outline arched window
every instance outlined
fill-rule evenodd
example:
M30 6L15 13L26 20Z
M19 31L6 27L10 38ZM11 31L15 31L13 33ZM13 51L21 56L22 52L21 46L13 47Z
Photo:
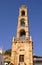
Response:
M25 16L25 11L23 11L25 10L21 11L21 16Z
M20 32L20 36L21 38L25 38L26 36L25 30L22 29Z
M25 26L25 19L21 19L20 24L21 22L21 26Z

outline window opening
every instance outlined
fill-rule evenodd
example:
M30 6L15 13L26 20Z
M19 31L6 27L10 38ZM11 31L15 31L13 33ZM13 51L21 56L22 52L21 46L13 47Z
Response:
M21 38L25 38L26 36L26 34L24 30L21 30L20 32L20 36Z
M21 26L23 26L24 28L25 24L25 19L21 19L20 23L21 21Z
M25 11L22 11L21 14L21 16L25 16Z
M24 62L24 55L20 55L19 58L19 62Z

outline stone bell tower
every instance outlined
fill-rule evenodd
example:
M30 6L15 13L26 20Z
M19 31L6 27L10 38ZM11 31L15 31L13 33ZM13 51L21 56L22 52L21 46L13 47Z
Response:
M11 64L16 65L33 65L33 55L32 42L32 36L31 38L29 31L30 33L29 29L29 25L28 16L28 11L26 6L24 5L22 5L19 10L18 23L17 29L17 33L16 38L13 37L12 43L12 47L11 60Z

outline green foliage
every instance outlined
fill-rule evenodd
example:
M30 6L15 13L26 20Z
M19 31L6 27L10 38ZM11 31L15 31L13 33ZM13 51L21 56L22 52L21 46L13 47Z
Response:
M11 56L11 49L7 49L9 50L6 50L4 54L7 55Z
M7 63L10 64L10 61L6 61L3 63Z

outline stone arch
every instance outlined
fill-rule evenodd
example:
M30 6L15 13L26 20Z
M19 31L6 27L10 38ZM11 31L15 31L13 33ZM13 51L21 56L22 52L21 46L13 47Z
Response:
M25 50L26 51L24 47L25 46L21 46L21 45L17 47L16 51L17 49L16 53L17 51L17 54L25 54Z
M17 53L18 60L17 58L19 64L19 62L24 62L25 53L25 49L24 46L19 46L17 49L17 51L18 55Z
M21 29L20 32L20 36L21 38L25 38L26 37L26 33L24 29Z
M24 27L25 25L25 19L23 17L20 21L20 25Z
M21 12L21 16L25 16L25 11L23 9Z

